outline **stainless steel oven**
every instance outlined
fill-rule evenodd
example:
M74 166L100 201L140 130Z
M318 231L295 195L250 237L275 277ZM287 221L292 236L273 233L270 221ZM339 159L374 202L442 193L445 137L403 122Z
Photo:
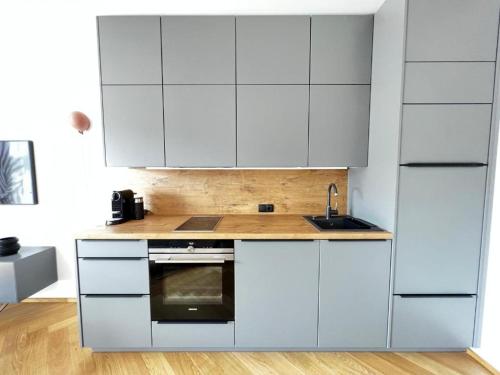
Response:
M153 321L177 322L225 322L234 320L234 241L222 240L151 240L148 242L149 252L150 290L151 298L151 317Z

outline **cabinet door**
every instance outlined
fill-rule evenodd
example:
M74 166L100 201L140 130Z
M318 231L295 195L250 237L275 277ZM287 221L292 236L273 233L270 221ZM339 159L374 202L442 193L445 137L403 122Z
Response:
M100 54L101 84L162 84L161 57L161 42L160 17L152 16L104 16L98 18L99 48Z
M149 300L149 295L139 296L96 296L82 295L80 305L82 322L83 342L83 346L95 348L142 348L151 347L151 324Z
M309 166L316 167L358 167L367 166L368 160L369 115L370 101L370 85L311 85L310 90L309 158Z
M497 1L485 0L470 1L466 0L409 0L408 5L408 14L406 52L406 59L410 61L495 61L498 27L499 5Z
M463 105L413 105L405 104L403 108L402 133L401 140L401 163L426 162L476 162L487 163L490 134L491 104Z
M391 348L398 349L438 349L467 348L472 346L476 303L476 296L394 296Z
M236 18L236 40L237 84L309 84L310 17L304 16L241 16Z
M165 93L165 141L166 165L174 167L234 167L236 163L236 140L235 85L175 85L164 87Z
M400 167L400 174L395 273L395 294L404 294L434 293L441 294L459 293L476 294L482 230L486 173L487 167Z
M319 241L237 241L235 252L235 341L237 347L260 348L304 348L317 346L318 279L319 259Z
M373 15L324 15L311 17L311 84L371 84L371 70L373 27Z
M389 296L391 241L320 241L320 267L318 344L320 348L385 348L387 344L387 331Z
M470 104L477 103L492 103L493 96L494 74L495 63L485 62L473 63L469 62L451 63L439 62L441 63L406 63L405 74L404 103L458 103Z
M296 167L307 166L308 150L308 85L238 85L237 90L237 166L242 167Z
M164 156L164 140L163 119L162 86L158 85L138 86L102 86L103 115L106 161L107 166L134 167L159 167L165 165Z
M163 70L166 84L235 84L235 17L225 16L169 16L162 18L163 64Z

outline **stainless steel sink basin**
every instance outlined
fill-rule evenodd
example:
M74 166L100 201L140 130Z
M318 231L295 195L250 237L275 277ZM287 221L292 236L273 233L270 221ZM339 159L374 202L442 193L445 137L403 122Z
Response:
M304 219L314 226L314 227L320 231L382 231L382 229L373 224L357 218L347 215L340 215L336 216L333 216L327 220L325 216L304 216Z

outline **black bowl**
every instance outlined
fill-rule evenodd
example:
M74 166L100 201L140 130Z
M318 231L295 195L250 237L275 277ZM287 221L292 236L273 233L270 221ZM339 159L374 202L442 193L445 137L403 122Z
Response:
M6 237L4 238L0 238L0 246L6 246L4 245L14 244L18 243L18 238L16 237Z
M0 247L0 256L7 256L12 255L18 253L19 249L21 248L20 244L14 244L8 247Z

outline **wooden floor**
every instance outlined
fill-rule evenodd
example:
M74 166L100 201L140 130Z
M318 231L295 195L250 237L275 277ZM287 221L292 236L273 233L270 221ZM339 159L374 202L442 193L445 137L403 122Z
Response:
M287 353L153 353L93 353L90 349L80 349L77 330L76 307L74 303L24 303L15 305L8 305L0 314L0 374L137 374L392 374L492 374L466 353Z

